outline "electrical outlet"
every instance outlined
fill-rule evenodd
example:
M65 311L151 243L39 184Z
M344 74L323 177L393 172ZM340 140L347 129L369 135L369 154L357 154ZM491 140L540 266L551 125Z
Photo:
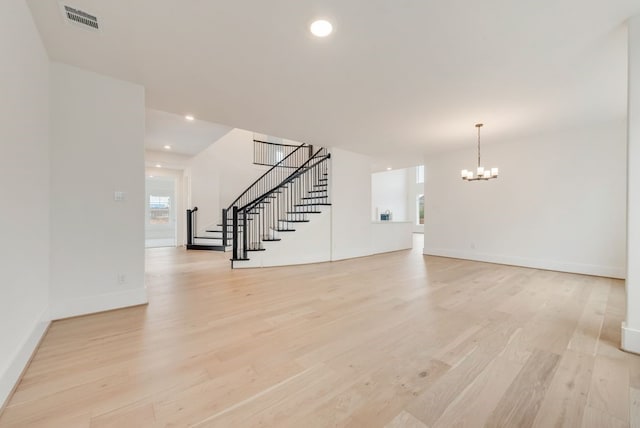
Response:
M126 277L124 273L118 273L117 278L117 283L120 284L124 284L126 281Z

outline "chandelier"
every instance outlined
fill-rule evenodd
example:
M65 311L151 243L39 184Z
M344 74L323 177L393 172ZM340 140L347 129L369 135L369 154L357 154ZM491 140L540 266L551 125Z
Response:
M473 171L464 169L461 172L461 178L466 181L490 180L498 177L499 169L497 168L485 168L481 166L480 147L480 128L484 125L481 123L479 123L474 126L478 129L478 158L477 175L474 177Z

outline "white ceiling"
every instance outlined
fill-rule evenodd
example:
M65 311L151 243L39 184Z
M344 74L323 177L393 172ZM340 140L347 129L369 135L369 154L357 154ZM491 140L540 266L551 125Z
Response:
M170 153L175 153L193 156L203 150L233 129L230 127L196 119L193 121L186 120L184 115L179 115L151 109L146 109L146 127L145 148L149 150L166 151L163 146L167 145L171 146Z
M147 107L181 115L192 113L199 119L318 145L337 146L381 157L401 151L410 156L475 144L475 122L484 121L483 142L506 141L524 135L626 117L626 18L640 12L639 0L548 0L526 1L500 0L348 0L278 0L262 1L144 0L128 1L71 0L67 3L98 15L102 26L101 32L84 31L62 21L57 0L27 0L51 58L146 86ZM335 32L324 40L311 37L308 24L319 16L333 21Z

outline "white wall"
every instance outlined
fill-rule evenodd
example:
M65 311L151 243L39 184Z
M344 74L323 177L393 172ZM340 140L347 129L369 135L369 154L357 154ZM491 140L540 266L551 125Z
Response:
M310 221L306 223L289 223L288 228L294 228L296 232L275 232L274 235L282 241L267 241L262 241L265 251L258 251L248 252L249 261L234 261L234 268L263 267L325 262L331 260L331 206L317 207L321 213L307 214L306 216Z
M408 220L408 198L407 175L410 169L397 169L399 170L384 171L371 174L372 221L380 221L380 215L388 210L391 212L391 220L396 221L404 221Z
M337 260L368 255L372 254L371 243L371 159L366 156L340 149L335 148L331 149L331 171L330 176L332 212L332 260Z
M198 206L197 219L197 229L199 234L207 227L212 226L221 221L221 210L226 207L269 168L253 164L253 132L238 129L234 129L202 152L190 160L186 172L190 181L190 207Z
M625 277L625 149L626 133L624 120L614 123L589 127L505 143L483 146L483 161L486 165L500 167L501 177L487 182L465 182L460 179L459 170L474 165L475 145L466 150L426 157L425 186L425 254L430 254L613 277Z
M2 2L0 13L0 105L2 153L0 157L0 199L3 207L0 224L1 243L0 248L0 270L2 274L0 289L0 409L7 398L48 324L49 268L49 207L50 201L49 182L49 101L48 86L49 61L26 5L23 0L8 0Z
M144 90L141 86L100 75L58 63L51 63L51 70L51 226L51 309L53 318L61 318L147 302L144 284L144 125L145 121ZM124 201L114 201L115 191L124 192ZM118 280L124 274L124 283Z
M622 329L622 348L632 352L640 353L640 262L640 200L640 15L629 21L629 44L628 125L628 193L627 198L628 206L627 219L628 223L627 248L627 279L626 283L627 301L626 319Z
M170 151L160 151L147 149L145 152L145 164L147 168L155 168L155 165L160 164L163 168L173 170L183 170L187 168L193 156L169 152Z

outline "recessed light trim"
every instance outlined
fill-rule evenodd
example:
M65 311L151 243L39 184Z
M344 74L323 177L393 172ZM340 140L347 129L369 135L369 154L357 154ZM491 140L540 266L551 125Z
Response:
M155 164L155 167L158 168L162 168L162 165L160 164Z
M171 150L171 146L169 145L165 145L162 147L166 150Z
M328 21L320 19L322 20L317 20L313 22L310 26L310 30L313 35L317 37L325 37L331 34L333 30L332 24Z
M387 167L386 170L389 171L393 169L391 167Z
M195 119L193 115L186 115L185 118L188 121L194 121Z

